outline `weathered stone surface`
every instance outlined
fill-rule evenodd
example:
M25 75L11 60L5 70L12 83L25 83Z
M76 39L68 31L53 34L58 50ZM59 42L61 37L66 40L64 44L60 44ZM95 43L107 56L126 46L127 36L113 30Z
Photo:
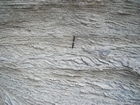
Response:
M114 105L119 104L136 105L140 104L140 0L62 0L12 0L1 0L0 3L0 83L0 105L68 105L93 105L104 105ZM72 50L72 39L75 34L76 37L74 47Z

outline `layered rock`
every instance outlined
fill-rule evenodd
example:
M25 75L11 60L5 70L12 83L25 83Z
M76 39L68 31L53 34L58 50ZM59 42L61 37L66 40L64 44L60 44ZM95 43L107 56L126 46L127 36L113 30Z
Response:
M74 1L58 0L54 1L42 0L18 1L20 0L9 1L4 0L0 2L0 79L1 83L0 88L0 97L2 105L26 105L67 104L80 104L90 105L93 104L133 104L137 105L140 104L139 96L140 90L140 40L140 28L140 16L139 12L140 8L140 4L139 0L108 0L86 0L80 1L76 0ZM72 49L72 37L75 36L74 48Z

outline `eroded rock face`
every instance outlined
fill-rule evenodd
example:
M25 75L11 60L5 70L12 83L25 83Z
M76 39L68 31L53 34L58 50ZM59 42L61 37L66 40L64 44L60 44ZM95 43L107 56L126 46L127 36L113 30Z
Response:
M140 1L138 0L68 0L36 0L24 1L14 0L16 1L1 0L0 3L0 83L0 105L55 105L53 104L62 105L80 104L87 105L96 104L113 105L117 104L140 105L140 27ZM74 48L72 50L72 39L75 34Z

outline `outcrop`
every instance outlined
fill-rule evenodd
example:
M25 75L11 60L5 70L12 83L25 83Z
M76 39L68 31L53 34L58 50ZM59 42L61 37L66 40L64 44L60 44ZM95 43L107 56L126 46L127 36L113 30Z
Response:
M140 105L140 0L1 0L0 3L0 105L119 105ZM73 36L75 37L74 45L72 49Z

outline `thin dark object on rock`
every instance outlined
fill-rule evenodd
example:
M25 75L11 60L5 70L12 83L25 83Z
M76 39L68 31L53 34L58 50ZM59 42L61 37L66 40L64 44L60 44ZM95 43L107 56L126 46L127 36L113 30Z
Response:
M75 36L73 36L73 41L75 41Z
M74 48L75 36L75 34L73 37L72 48Z
M72 44L72 48L74 48L74 41Z

